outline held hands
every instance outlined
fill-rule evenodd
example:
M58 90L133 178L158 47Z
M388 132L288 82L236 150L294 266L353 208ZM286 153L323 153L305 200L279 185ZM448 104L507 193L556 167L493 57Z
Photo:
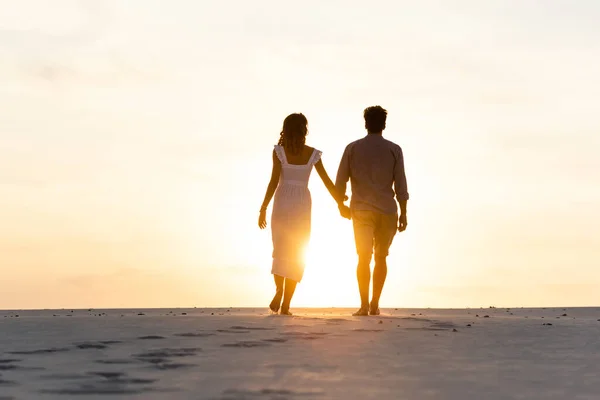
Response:
M341 216L346 219L350 220L351 218L351 212L349 207L342 203L339 203L338 206L339 211Z
M401 216L400 214L398 225L398 231L401 232L405 231L407 227L407 218L406 214L402 214Z
M266 210L261 210L259 215L258 224L258 225L261 230L266 228L267 227L266 214Z
M349 197L343 193L339 192L337 192L336 200L338 205L338 209L342 217L349 220L351 219L351 215L350 208L343 203L349 199Z

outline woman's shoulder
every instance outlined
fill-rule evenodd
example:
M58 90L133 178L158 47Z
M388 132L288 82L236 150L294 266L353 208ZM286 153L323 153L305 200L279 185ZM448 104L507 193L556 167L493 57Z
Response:
M309 163L313 165L317 164L320 161L322 153L321 151L313 147L307 146L309 150L311 155L310 156Z

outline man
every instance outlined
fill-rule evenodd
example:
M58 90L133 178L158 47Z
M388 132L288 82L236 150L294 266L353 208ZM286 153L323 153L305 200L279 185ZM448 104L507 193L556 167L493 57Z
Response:
M402 148L396 144L383 138L382 133L386 126L387 111L378 105L364 109L365 127L368 133L366 137L351 143L346 147L341 160L336 179L336 188L345 195L348 180L351 181L352 194L350 207L358 258L357 277L362 306L353 316L380 315L379 302L387 274L387 262L388 251L397 230L401 232L407 228L407 216L406 209L409 196L407 189ZM371 277L370 265L373 254L375 261L373 273L373 296L369 304L369 293ZM340 204L340 213L344 216L347 212L347 207ZM400 207L400 216L398 217L395 197Z

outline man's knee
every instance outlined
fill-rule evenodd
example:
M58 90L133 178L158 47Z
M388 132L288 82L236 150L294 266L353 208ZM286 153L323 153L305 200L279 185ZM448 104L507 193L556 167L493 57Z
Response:
M375 266L387 266L387 256L381 256L377 255L373 258L375 258Z
M364 253L358 255L358 262L359 266L370 266L372 256L373 255Z

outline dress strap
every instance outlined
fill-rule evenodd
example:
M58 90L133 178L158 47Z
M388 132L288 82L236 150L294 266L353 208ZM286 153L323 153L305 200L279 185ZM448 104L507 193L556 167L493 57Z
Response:
M283 146L278 145L274 145L274 150L278 158L283 165L288 164L287 160Z
M317 148L313 149L313 152L309 161L310 166L311 165L314 165L319 162L319 161L321 158L322 152L318 150L316 149Z

